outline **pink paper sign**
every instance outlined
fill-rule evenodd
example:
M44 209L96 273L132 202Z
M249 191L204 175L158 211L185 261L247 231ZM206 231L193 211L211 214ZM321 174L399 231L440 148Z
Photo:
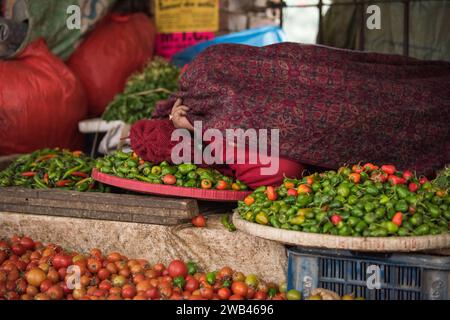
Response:
M181 33L157 34L156 41L156 54L163 57L170 59L174 54L200 42L201 42L213 39L215 36L215 32L185 32Z

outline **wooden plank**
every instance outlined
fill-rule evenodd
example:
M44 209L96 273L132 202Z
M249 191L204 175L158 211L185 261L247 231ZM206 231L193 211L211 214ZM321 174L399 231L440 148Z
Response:
M78 218L124 222L166 225L174 225L186 222L186 220L161 216L145 215L135 215L123 213L111 212L102 212L91 210L81 210L66 208L40 207L9 204L0 205L0 211L7 212L48 216L53 216L73 218Z
M121 194L95 193L85 193L63 190L42 190L13 187L14 188L0 188L0 211L11 212L18 212L54 216L73 217L117 221L171 225L177 224L188 221L199 212L197 201L193 199L181 199Z
M28 189L16 187L10 187L8 188L0 188L0 197L4 196L16 196L20 195L20 197L70 201L80 201L86 203L97 203L112 204L136 206L140 206L158 208L186 209L192 206L192 202L196 200L188 199L172 198L152 196L135 195L112 193L105 193L91 192L85 193L73 191L52 189L45 190L39 189Z
M27 197L29 198L17 197L6 197L2 196L0 199L0 204L17 204L41 207L63 208L67 208L69 204L71 209L84 210L92 210L100 212L111 212L128 213L138 215L147 214L158 216L169 216L175 218L185 218L188 212L193 212L194 210L175 209L167 208L158 208L142 206L126 206L109 203L88 203L80 201L67 201L35 198Z

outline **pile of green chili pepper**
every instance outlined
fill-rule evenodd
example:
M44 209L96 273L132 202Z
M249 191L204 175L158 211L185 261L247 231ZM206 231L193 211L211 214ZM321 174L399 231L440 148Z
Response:
M280 187L260 187L238 204L238 211L243 219L260 224L289 230L345 236L382 237L393 236L415 236L444 234L449 233L450 221L450 196L448 190L435 186L424 177L418 178L410 171L397 171L393 165L376 166L369 164L362 166L356 165L351 168L343 167L338 170L312 174L300 180L286 178Z
M162 100L166 100L178 87L179 69L162 58L157 57L148 63L143 72L132 75L126 84L123 93L117 95L114 99L108 106L102 118L108 121L119 120L131 124L141 119L150 118L157 102Z
M94 160L86 156L80 151L71 151L63 149L42 149L26 155L21 156L8 166L4 171L0 172L0 187L17 186L39 189L56 188L61 189L81 191L107 191L108 187L95 182L90 176L91 171L94 165Z
M100 172L117 176L123 178L131 179L156 184L161 184L172 185L195 188L223 190L230 190L241 191L248 190L247 186L239 181L223 175L218 170L207 168L201 168L194 164L188 164L172 165L165 161L158 164L153 164L142 159L133 152L117 151L102 158L97 159L95 166Z

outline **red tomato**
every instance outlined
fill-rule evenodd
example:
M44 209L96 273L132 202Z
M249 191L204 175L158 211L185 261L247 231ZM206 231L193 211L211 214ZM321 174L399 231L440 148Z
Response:
M107 259L109 262L113 262L120 261L121 259L121 254L117 252L113 252L108 255Z
M393 165L382 165L381 168L382 171L389 175L393 175L396 171L396 167Z
M378 166L375 165L371 163L367 163L362 167L366 170L369 171L373 171L378 169Z
M220 288L217 293L219 297L220 300L228 300L231 295L231 291L230 289L223 287L225 288Z
M20 244L27 250L33 250L35 247L35 245L34 241L30 238L28 237L24 237L20 240Z
M415 192L419 189L419 185L417 183L413 182L411 182L410 184L409 182L408 188L410 192Z
M211 189L212 187L212 182L208 179L203 179L201 182L201 188L204 189Z
M240 295L238 296L244 297L247 295L248 291L248 287L245 283L245 282L240 281L236 281L232 283L231 289L234 295Z
M137 293L136 287L135 286L130 284L127 284L122 287L122 297L125 298L130 298L130 299L135 297Z
M218 278L223 280L227 280L232 278L233 276L233 271L230 267L226 266L219 270L219 271L217 275Z
M255 199L250 195L248 196L244 199L244 203L248 206L251 206L255 201Z
M360 165L353 165L352 167L352 171L355 173L360 173L364 170L363 169Z
M200 214L192 218L192 224L196 227L197 227L201 228L206 226L206 221L205 217L201 214Z
M72 257L68 255L60 253L60 254L55 255L52 261L52 264L57 270L61 268L65 268L69 267L72 263Z
M301 184L303 185L299 185L297 189L297 193L300 194L310 193L312 192L311 188L307 185L305 184Z
M257 300L267 300L267 293L261 291L257 291L254 296L254 299Z
M403 173L403 179L404 177L407 181L413 178L414 176L414 175L411 171L407 170L406 169Z
M41 293L42 292L44 293L53 286L53 284L49 279L45 279L44 282L43 280L39 287Z
M371 180L375 182L381 182L383 183L387 181L388 177L388 175L387 174L383 172L384 173L377 172L373 172L371 176Z
M394 175L390 175L388 179L388 180L392 185L405 184L406 184L406 179L402 178L404 177L399 177Z
M180 276L186 277L188 273L188 270L186 265L183 261L179 260L173 260L169 265L167 269L169 274L171 278L174 278Z
M403 216L402 212L398 212L393 216L392 221L392 222L398 226L401 226L402 224Z
M214 292L212 288L208 287L203 287L200 289L200 293L203 298L210 300L212 299Z
M333 214L331 217L331 220L332 224L336 225L340 222L342 221L342 217L341 216L337 214Z
M289 196L293 196L296 197L298 194L297 190L293 189L289 189L287 192L288 197Z
M98 276L100 280L104 280L110 277L111 273L106 268L102 268L98 271L97 276Z
M14 242L11 247L11 251L16 255L18 256L22 256L26 251L26 248L18 242Z
M163 299L167 299L168 298L172 295L173 291L172 287L169 285L164 285L160 287L159 292Z
M254 299L253 298L255 294L255 289L250 286L248 288L247 295L244 297L248 300Z
M353 173L349 174L349 180L356 184L358 184L360 182L361 176L359 173Z
M46 292L46 293L50 298L52 300L61 300L63 297L63 290L60 285L52 285Z
M103 290L108 291L112 288L112 285L110 281L108 280L105 280L101 281L99 285L99 289Z
M225 190L229 187L228 186L227 182L223 180L219 180L217 183L216 188L218 190Z
M230 296L229 299L230 300L244 300L244 298L242 296L234 294L235 295Z
M187 291L192 292L198 289L199 287L199 281L196 279L192 277L186 281L186 283L184 289Z
M101 261L99 259L95 258L89 258L87 261L87 266L88 270L92 273L96 273L101 269L102 265Z
M60 279L60 275L59 274L54 268L50 268L48 272L47 273L47 278L53 282L53 283L57 283Z
M152 287L145 291L145 295L148 299L157 300L155 299L160 299L160 295L159 291L156 287Z
M266 192L268 200L275 201L277 199L278 195L274 187L273 186L269 186L266 188Z
M419 182L421 185L429 181L426 177L421 177L419 180Z
M173 185L175 184L177 180L175 176L171 174L168 174L164 176L163 179L162 178L164 184L169 185Z

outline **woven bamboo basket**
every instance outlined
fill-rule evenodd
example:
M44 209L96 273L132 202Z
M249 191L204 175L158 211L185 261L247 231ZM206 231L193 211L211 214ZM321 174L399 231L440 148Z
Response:
M444 249L450 248L450 234L438 235L407 237L348 237L310 233L280 229L246 221L240 217L239 213L236 210L233 215L233 222L237 229L252 235L286 244L310 247L333 249L338 249L371 252L407 252Z

